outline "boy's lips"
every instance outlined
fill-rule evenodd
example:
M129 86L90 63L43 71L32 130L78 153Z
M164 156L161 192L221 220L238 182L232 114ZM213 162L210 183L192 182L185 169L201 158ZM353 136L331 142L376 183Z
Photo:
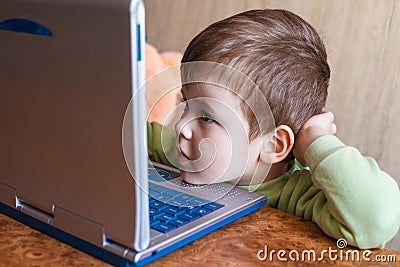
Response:
M185 153L178 144L176 148L179 154L178 156L181 156L185 159L190 161L191 160Z

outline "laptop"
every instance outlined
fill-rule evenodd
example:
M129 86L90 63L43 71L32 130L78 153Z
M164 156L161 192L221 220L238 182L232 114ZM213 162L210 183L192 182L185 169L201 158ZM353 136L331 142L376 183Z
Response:
M187 184L179 177L179 170L149 162L147 154L146 111L145 92L139 89L145 81L144 59L145 17L144 4L139 0L113 0L107 1L85 0L76 1L66 0L49 1L35 0L1 0L0 5L0 205L0 212L116 266L142 266L266 204L265 196L226 184L199 186ZM122 124L127 131L122 134Z

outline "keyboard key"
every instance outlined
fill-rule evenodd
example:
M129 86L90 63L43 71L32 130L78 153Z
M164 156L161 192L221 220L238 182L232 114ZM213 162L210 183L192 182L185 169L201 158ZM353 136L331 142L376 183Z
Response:
M158 192L153 190L149 190L149 196L154 196L158 194L160 193Z
M200 217L199 215L188 212L187 213L183 213L178 215L177 217L188 221L192 221Z
M183 225L188 223L189 221L184 220L179 218L175 218L168 222L168 223L176 226L179 227Z
M164 191L168 190L168 189L162 186L156 184L150 183L149 184L149 190L156 191L154 192L159 192L159 193Z
M181 192L171 189L168 190L161 193L169 196L174 197L181 194Z
M181 208L187 211L190 211L196 208L196 207L189 205L183 205L185 206L181 206Z
M150 202L149 206L154 209L160 210L165 207L168 206L159 201L157 201L153 199L154 200Z
M154 166L154 168L149 168L148 171L148 178L151 180L159 182L163 182L171 180L180 176L180 174L169 170Z
M161 223L159 221L153 218L150 218L149 223L150 223L150 227L151 226Z
M157 171L158 170L152 169L148 169L148 179L153 181L160 182L164 182L166 181L165 178L162 177Z
M193 198L194 198L194 196L184 193L182 193L174 197L177 199L184 200L182 201L187 201Z
M214 211L224 206L222 205L217 203L211 202L213 203L209 203L203 206L203 207Z
M203 216L212 212L213 211L205 208L200 207L195 209L191 212L198 215Z
M166 179L170 180L176 178L180 176L180 173L172 171L159 167L154 166L158 173Z
M186 205L186 201L174 198L169 199L167 202L166 200L166 204L168 204L174 206L181 207Z
M180 173L179 173L172 171L168 171L169 173L169 177L172 179L174 179L180 176Z
M190 199L192 200L187 201L187 204L193 206L201 206L205 204L207 204L211 201L209 201L195 197L196 198Z
M155 195L153 198L164 203L171 199L173 197L161 194L157 194L159 195Z
M175 227L177 226L165 223L160 223L158 224L157 224L151 227L153 228L153 229L161 232L166 233L177 228Z
M160 220L164 222L167 222L173 219L174 217L175 216L170 214L164 213L161 214L155 217L155 219Z
M149 214L150 218L154 218L160 215L160 214L164 214L164 213L158 210L151 208L149 210Z
M180 208L175 206L166 206L161 209L161 211L162 211L166 213L172 214L172 215L176 216L176 215L181 213L185 211Z

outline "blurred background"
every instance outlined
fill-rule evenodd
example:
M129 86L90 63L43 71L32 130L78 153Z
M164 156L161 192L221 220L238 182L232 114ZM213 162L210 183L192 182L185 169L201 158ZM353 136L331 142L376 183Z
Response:
M327 106L335 115L335 122L338 128L337 136L346 144L356 147L366 156L370 156L376 159L380 167L400 183L400 161L398 156L400 148L400 118L396 115L400 113L400 1L396 0L335 0L331 1L309 0L205 0L201 1L181 0L144 0L146 8L146 19L147 41L159 51L175 51L182 54L189 41L203 29L213 22L249 9L262 8L273 8L286 9L299 15L311 24L319 33L325 43L332 74ZM400 233L386 245L400 252Z

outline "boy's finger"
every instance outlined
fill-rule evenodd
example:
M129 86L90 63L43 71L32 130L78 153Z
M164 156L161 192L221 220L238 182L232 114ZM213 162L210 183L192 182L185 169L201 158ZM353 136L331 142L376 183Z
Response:
M331 133L332 135L336 134L337 128L336 124L334 123L332 123L331 126Z
M330 111L328 111L325 113L324 114L329 120L333 122L334 120L334 114Z

